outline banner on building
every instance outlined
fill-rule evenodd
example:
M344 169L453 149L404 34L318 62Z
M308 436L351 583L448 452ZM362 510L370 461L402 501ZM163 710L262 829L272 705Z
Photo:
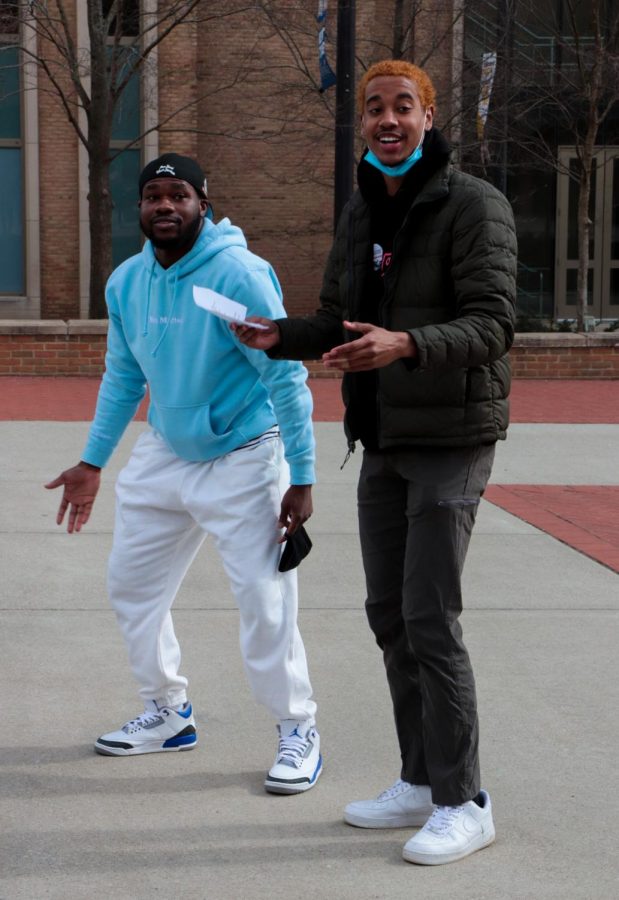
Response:
M319 68L320 74L320 92L325 91L336 83L336 77L327 59L327 50L328 38L326 26L326 22L328 6L327 0L319 0L317 16L316 15L317 22L324 25L319 31L318 38Z
M495 52L484 52L482 56L480 86L480 90L477 113L477 136L479 141L483 141L485 126L487 120L490 100L496 69L497 56Z

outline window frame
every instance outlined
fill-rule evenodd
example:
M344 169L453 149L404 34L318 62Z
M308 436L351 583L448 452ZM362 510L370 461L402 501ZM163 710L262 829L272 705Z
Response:
M38 72L35 62L23 51L36 49L36 38L34 31L20 22L15 33L4 32L0 33L0 41L4 44L15 44L19 49L20 82L19 87L20 119L20 138L0 139L0 146L21 148L22 204L22 248L23 288L22 293L0 292L0 320L13 319L40 319L41 299L40 251L39 151L38 106Z

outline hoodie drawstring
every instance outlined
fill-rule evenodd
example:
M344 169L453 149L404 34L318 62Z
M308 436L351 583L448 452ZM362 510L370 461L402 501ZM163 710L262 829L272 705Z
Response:
M166 324L158 341L154 348L151 352L151 356L156 357L157 352L163 341L166 335L174 314L175 308L177 301L177 289L179 273L179 267L176 266L172 288L172 301ZM149 299L146 307L148 307L150 300L150 289L149 291Z
M154 258L150 269L147 293L147 298L143 326L142 337L147 337L149 329L148 327L151 296L151 289L156 262L156 258Z

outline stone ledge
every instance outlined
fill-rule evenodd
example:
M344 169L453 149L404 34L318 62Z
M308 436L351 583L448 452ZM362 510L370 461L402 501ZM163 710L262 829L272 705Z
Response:
M9 335L18 335L22 334L33 335L46 335L50 334L67 335L67 323L62 320L0 320L0 334Z
M558 332L528 332L516 333L513 347L540 347L558 349L574 347L581 349L587 347L619 347L619 331L613 332L594 332L580 333Z
M108 330L108 319L98 320L81 320L68 320L67 325L67 335L106 335Z
M108 319L89 320L85 319L57 320L0 320L0 334L28 334L33 335L46 334L94 336L107 335ZM581 333L559 332L519 332L515 334L514 347L543 347L557 349L573 347L577 348L594 347L619 347L619 331L612 332L593 332Z

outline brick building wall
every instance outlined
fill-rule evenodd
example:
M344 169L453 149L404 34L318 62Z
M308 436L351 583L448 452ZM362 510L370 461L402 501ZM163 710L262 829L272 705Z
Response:
M250 249L272 263L282 284L287 309L292 315L314 309L332 232L333 92L322 96L309 76L300 69L284 40L292 36L302 58L314 63L310 75L318 78L316 6L279 3L282 14L271 22L259 9L233 21L225 19L211 21L200 44L199 80L206 95L199 105L199 154L209 178L209 193L215 209L215 217L227 216L244 230Z
M206 170L216 218L227 216L244 230L250 249L272 262L283 286L286 306L291 315L314 310L333 230L333 193L335 88L320 94L315 0L279 0L269 8L276 11L270 18L257 6L232 16L224 15L237 5L227 0L216 0L198 9L203 21L180 25L159 45L157 63L157 91L160 127L158 135L160 153L170 150L197 156ZM40 75L38 98L41 190L41 320L80 318L80 242L88 243L86 223L79 224L78 139L55 95L44 88L44 75ZM452 19L452 0L434 0L432 15L422 11L415 22L414 47L437 80L440 107L445 109L451 69L451 40L444 40ZM357 6L358 74L373 61L391 55L394 4L391 0L369 0ZM330 5L327 21L330 63L336 67L336 3ZM74 2L66 3L74 36L77 28ZM416 3L405 0L403 8L405 22ZM357 136L357 153L363 147Z
M4 322L0 320L0 375L66 375L101 376L103 369L106 344L107 322L86 320L27 322ZM514 378L570 378L619 379L619 332L601 332L585 334L517 334L510 356ZM324 369L321 363L313 361L306 363L312 377L339 377L337 373Z

